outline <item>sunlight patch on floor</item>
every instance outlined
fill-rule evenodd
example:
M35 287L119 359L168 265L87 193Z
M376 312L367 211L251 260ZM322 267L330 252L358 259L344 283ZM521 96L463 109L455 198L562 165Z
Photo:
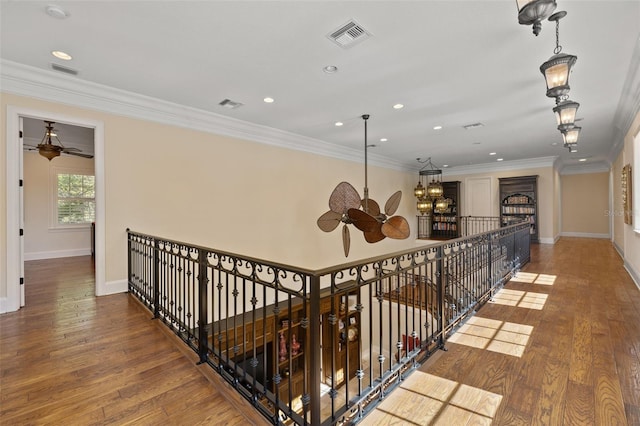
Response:
M408 425L412 424L421 425L456 425L461 424L490 425L501 402L503 396L419 371L416 371L410 376L358 424L365 425Z
M512 356L521 357L524 352L526 345L533 330L532 326L489 319L475 316L471 318L454 333L448 340L450 342L501 353Z
M542 310L546 302L548 295L543 293L527 292L526 291L514 290L503 288L495 294L489 302L490 303L511 306L531 309Z
M509 280L513 282L528 283L532 283L542 285L547 285L549 286L554 285L557 275L539 274L519 271Z

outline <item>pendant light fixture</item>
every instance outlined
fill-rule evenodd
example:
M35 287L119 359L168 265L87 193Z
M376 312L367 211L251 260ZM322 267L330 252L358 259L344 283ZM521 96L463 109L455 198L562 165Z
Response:
M577 56L561 53L562 47L559 43L559 20L566 16L566 11L561 11L551 15L548 20L556 22L556 47L554 50L554 55L547 61L540 66L540 70L545 77L547 88L546 96L555 98L558 103L562 96L568 94L570 89L569 82L569 75L573 66L577 60Z
M537 36L541 30L541 22L549 16L556 9L557 5L555 0L516 0L518 11L518 20L521 25L532 25L534 35Z
M414 194L418 200L416 206L418 211L423 215L435 211L434 206L434 201L437 209L439 202L441 207L446 203L445 210L448 206L447 200L443 198L444 192L442 184L442 170L433 164L430 157L423 161L417 157L417 161L424 165L419 172L419 181L417 185L414 189Z
M564 146L570 148L571 145L577 145L579 134L582 127L574 126L568 129L562 130L561 129L561 133L563 138Z
M580 104L576 102L569 100L561 100L553 110L555 114L558 126L558 130L562 131L567 130L571 128L575 125L576 114Z

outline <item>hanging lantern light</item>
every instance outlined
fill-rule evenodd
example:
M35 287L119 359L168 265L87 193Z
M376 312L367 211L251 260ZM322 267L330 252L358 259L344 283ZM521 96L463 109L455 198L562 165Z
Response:
M437 213L443 213L448 209L450 200L446 198L442 197L441 197L436 200L434 210Z
M416 159L421 163L426 164L419 170L419 180L418 184L414 189L414 194L418 200L417 204L417 208L420 213L424 214L432 211L433 207L433 200L441 198L444 192L441 181L442 170L437 168L431 161L431 156L428 159L423 161L419 158ZM424 178L428 176L432 178L425 187L422 182Z
M425 214L431 212L431 211L433 207L433 203L431 199L427 197L423 197L417 201L417 209L420 213L424 215Z
M442 196L444 192L441 182L440 182L436 180L432 180L428 185L426 191L427 191L427 195L431 198L436 199Z
M558 127L560 131L569 129L575 125L575 121L577 110L581 104L570 100L563 100L557 104L557 106L553 108L553 110L556 116Z
M582 127L575 126L568 129L562 130L561 129L561 133L563 138L564 146L567 147L571 145L577 145L579 134Z
M537 36L541 30L541 22L549 16L556 9L557 5L555 0L516 0L518 11L518 20L521 25L533 25L533 33Z
M417 185L414 189L414 195L419 199L423 198L425 194L425 187L423 186L421 181L419 181Z
M556 47L554 50L554 55L547 61L540 66L540 70L545 77L547 88L546 96L558 99L569 92L570 88L569 83L569 75L573 66L577 60L577 56L561 53L562 47L559 43L559 22L566 14L565 10L552 15L548 20L556 22Z

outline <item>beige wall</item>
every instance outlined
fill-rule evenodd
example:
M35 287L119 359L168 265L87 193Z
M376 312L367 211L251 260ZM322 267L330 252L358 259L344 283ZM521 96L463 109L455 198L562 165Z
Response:
M444 176L444 180L449 181L453 181L457 180L461 182L461 198L464 202L468 183L481 178L491 178L491 190L492 194L491 205L492 207L491 216L499 216L499 178L508 177L538 175L538 211L539 241L543 243L554 243L554 186L553 182L554 170L551 166L548 167L524 169L520 170L504 171L498 171L455 175L455 169L448 170ZM461 211L466 212L465 207L463 206Z
M562 211L562 235L568 235L602 237L609 237L609 172L603 173L561 175Z
M640 169L639 152L634 152L634 139L640 137L640 113L638 113L635 118L624 140L624 148L621 154L623 157L623 164L631 164L634 177L634 202L633 220L636 227L640 224ZM637 285L640 286L640 232L634 231L634 225L621 224L624 230L624 256L625 266L634 277ZM614 185L620 185L620 173L615 178Z
M624 221L622 203L621 175L624 164L623 158L624 156L624 151L621 151L616 160L612 165L611 175L612 187L612 206L611 210L612 218L612 238L615 245L619 251L624 251Z
M335 186L343 180L352 183L362 196L364 184L364 164L357 163L226 137L51 103L19 96L2 94L1 128L6 129L7 105L43 111L53 111L60 114L104 123L105 210L106 282L126 279L126 228L256 257L309 268L319 268L409 248L415 247L415 205L413 197L415 174L369 166L370 197L382 204L398 189L403 190L403 199L397 214L405 216L410 222L412 234L409 239L400 241L387 239L377 244L367 244L358 230L351 229L351 253L348 259L343 256L340 230L325 234L316 225L317 218L328 210L328 199ZM6 200L5 185L0 185L1 250L6 251ZM0 151L0 175L6 176L6 133L2 131ZM6 278L3 272L3 281L0 285L0 297L6 296ZM6 258L3 254L0 269L6 271Z
M82 170L93 174L93 160L74 156L61 156L49 161L35 152L24 152L24 198L25 260L40 259L75 255L90 254L91 244L90 227L70 229L51 229L51 206L52 170L59 169Z
M558 239L560 235L561 223L561 214L562 208L560 200L562 192L561 189L561 179L560 175L558 171L554 169L553 172L553 186L554 190L553 205L552 212L553 210L553 230L554 242Z

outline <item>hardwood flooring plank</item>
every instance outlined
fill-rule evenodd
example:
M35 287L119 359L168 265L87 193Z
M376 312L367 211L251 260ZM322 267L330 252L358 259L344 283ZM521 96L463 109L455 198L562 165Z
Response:
M567 399L563 424L570 425L586 425L595 424L595 412L594 408L595 404L592 386L576 382L570 380L567 387Z
M572 346L569 376L569 380L579 384L592 385L592 362L593 360L592 349L591 326L589 318L581 314L576 316L574 320Z
M221 392L229 392L221 378L204 374L193 358L186 355L190 350L182 342L170 339L151 318L151 314L128 294L118 294L96 298L93 293L93 268L90 256L59 260L26 262L26 306L16 312L0 315L0 423L10 425L45 424L75 425L142 424L182 425L185 419L190 419L188 424L211 424L218 419L228 424L268 424L241 396L231 398Z

